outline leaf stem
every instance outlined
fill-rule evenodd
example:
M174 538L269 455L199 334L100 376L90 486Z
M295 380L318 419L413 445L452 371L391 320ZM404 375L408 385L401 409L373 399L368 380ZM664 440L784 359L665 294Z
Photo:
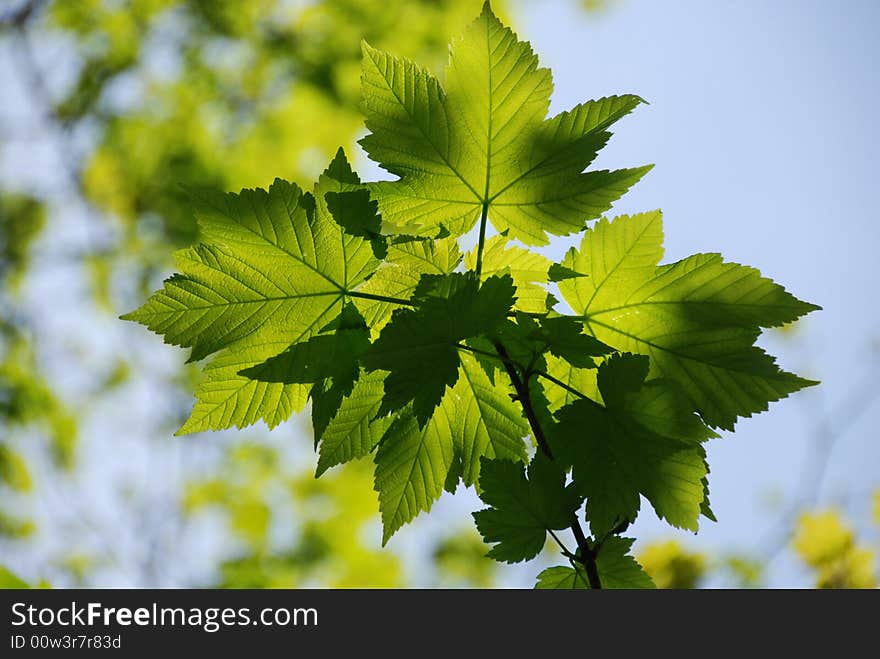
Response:
M510 379L540 449L549 459L553 460L553 454L545 433L537 417L530 395L526 381L519 374L506 349L501 342L496 340L493 343L504 364L507 373Z
M560 548L564 556L570 560L577 560L577 556L567 548L565 544L561 540L554 532L553 530L548 529L548 533L554 540Z
M381 295L357 291L346 291L345 295L352 297L383 302L409 306L415 306L413 302L408 300Z
M498 354L471 347L460 343L455 344L455 346L458 349L488 358L503 362L504 361Z
M554 384L575 395L580 398L590 400L589 397L558 379L542 371L535 371L534 374L549 381Z
M482 263L485 244L485 237L487 225L488 209L488 201L484 201L482 205L479 232L479 238L475 271L477 281L480 281L482 270Z

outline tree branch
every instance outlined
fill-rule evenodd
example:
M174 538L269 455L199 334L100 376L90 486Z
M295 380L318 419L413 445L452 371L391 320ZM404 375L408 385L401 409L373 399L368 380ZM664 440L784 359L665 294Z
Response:
M552 450L535 411L528 386L528 376L521 377L504 346L500 341L494 341L495 348L501 358L522 407L539 448L549 459L553 460ZM577 542L580 553L578 560L583 565L592 589L601 589L601 582L596 563L596 554L598 550L598 545L594 550L590 545L576 516L572 520L570 527Z
M581 553L580 559L586 571L591 589L601 589L601 582L597 567L596 559L599 546L594 549L591 549L578 520L575 518L572 522L571 528L574 534Z

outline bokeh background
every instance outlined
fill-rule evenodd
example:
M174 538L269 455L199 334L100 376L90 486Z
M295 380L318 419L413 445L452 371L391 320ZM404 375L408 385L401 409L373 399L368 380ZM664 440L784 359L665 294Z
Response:
M315 480L309 416L295 417L270 433L264 427L175 438L172 433L188 415L197 370L184 364L186 354L116 316L133 308L172 271L171 252L197 237L181 184L210 185L229 190L268 185L277 175L304 184L313 179L341 143L353 155L363 176L382 176L354 145L365 129L358 110L359 39L442 70L448 43L479 11L480 0L0 0L0 585L107 586L528 586L552 552L526 565L500 566L489 560L467 514L480 506L473 491L447 495L382 548L370 464L346 465ZM620 122L599 166L658 165L613 211L664 210L668 261L706 250L755 267L825 310L761 340L786 368L824 383L771 406L770 412L744 421L709 446L713 508L720 522L705 524L698 535L676 532L655 519L647 505L634 528L637 554L661 586L876 587L880 523L880 370L875 153L879 148L878 3L872 0L824 1L495 0L493 7L533 46L555 75L554 112L606 94L633 92L651 102ZM569 243L558 240L547 252L558 257Z

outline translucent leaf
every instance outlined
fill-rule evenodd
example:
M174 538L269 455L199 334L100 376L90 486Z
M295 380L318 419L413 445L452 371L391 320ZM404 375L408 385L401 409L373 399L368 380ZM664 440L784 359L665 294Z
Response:
M494 228L528 244L547 244L547 234L564 235L583 229L586 221L599 216L650 168L582 173L609 138L606 128L641 102L636 96L614 97L588 103L546 120L553 85L549 70L541 68L529 44L521 41L494 16L487 2L480 16L451 47L445 87L424 68L364 45L362 92L368 135L360 141L370 157L401 180L371 184L385 220L406 228L406 232L433 235L442 227L456 236L469 231L485 209Z
M737 418L768 409L767 404L814 383L779 369L772 358L754 344L762 327L773 327L789 322L819 307L798 300L754 269L723 261L718 254L699 254L670 265L658 266L663 254L660 211L632 216L621 216L610 222L603 220L586 232L578 250L571 249L562 265L589 276L561 281L558 286L568 304L584 318L585 326L596 338L618 350L649 355L652 375L673 379L680 384L704 419L712 425L731 430Z

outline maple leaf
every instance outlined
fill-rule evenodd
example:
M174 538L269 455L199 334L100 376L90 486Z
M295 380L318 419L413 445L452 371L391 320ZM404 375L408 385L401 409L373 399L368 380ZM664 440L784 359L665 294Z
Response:
M262 363L243 370L240 374L250 379L265 382L312 384L331 378L346 394L350 392L359 372L358 359L370 346L368 330L362 318L353 305L349 304L344 307L339 319L331 324L331 332L314 335L307 341L293 344L286 350Z
M702 442L715 435L694 413L688 401L673 383L660 380L645 381L648 371L648 360L644 356L614 355L598 369L598 384L605 406L586 398L579 399L561 408L556 414L559 423L552 436L553 453L565 464L573 465L573 479L587 498L587 515L595 537L602 537L621 522L635 520L642 494L650 501L658 515L676 526L696 530L704 496L703 479L707 472Z
M515 309L526 312L541 313L547 310L547 291L542 285L548 283L548 272L551 266L551 261L542 255L514 245L504 236L496 235L486 240L482 255L481 272L483 277L510 274L517 289L517 298ZM476 270L478 246L465 256L464 264L467 269Z
M441 407L422 428L411 413L405 412L397 416L383 437L375 457L375 489L379 495L379 502L383 525L383 546L396 531L420 512L430 510L432 504L442 493L454 460L454 445L450 430L450 417Z
M458 378L459 361L457 344L466 339L490 332L502 322L514 302L514 288L510 276L488 278L481 286L471 277L460 273L446 276L423 276L413 298L416 309L398 309L364 357L363 364L369 370L385 369L390 372L385 381L385 396L380 414L399 410L412 400L414 414L423 427L433 410L440 401L447 386L453 386Z
M637 96L610 97L588 102L546 120L552 89L551 72L540 67L531 47L498 21L487 2L480 16L451 47L444 86L426 70L405 59L399 59L363 44L362 96L367 128L372 132L360 141L370 157L401 180L372 184L385 220L412 233L435 235L442 227L457 236L469 230L484 213L496 229L533 246L548 243L547 233L564 235L581 230L589 219L596 218L651 168L584 172L611 136L606 129L642 102Z
M483 457L520 461L526 461L526 446L523 440L529 433L528 426L519 409L510 397L510 387L490 380L472 355L460 354L460 373L454 388L447 392L441 404L450 408L450 430L456 452L462 463L462 480L469 486L478 482Z
M752 268L724 262L718 254L700 254L664 266L660 212L603 220L585 229L649 168L585 172L610 137L609 127L644 101L636 96L610 96L547 119L552 80L528 45L500 23L486 3L481 14L452 45L444 84L413 63L363 45L362 89L368 134L361 142L369 155L399 180L362 183L340 151L309 194L279 179L267 190L194 194L202 242L177 254L179 270L143 307L123 317L143 323L175 345L192 348L190 360L209 358L193 412L179 433L251 424L262 418L272 428L311 400L318 473L372 453L385 544L397 530L461 483L474 486L488 507L473 516L495 559L513 563L538 555L549 532L572 527L579 545L571 566L542 571L536 588L586 588L594 566L605 588L650 587L654 585L629 553L633 540L618 536L638 513L642 495L672 525L695 530L700 514L712 519L704 442L722 428L813 382L782 371L755 343L761 329L789 323L817 307L800 301ZM583 231L580 245L557 264L524 246ZM458 239L479 222L478 243L463 259ZM558 314L554 285L576 315ZM576 526L583 500L591 538ZM525 439L531 431L538 449L530 462ZM499 234L486 237L489 222Z
M578 317L548 316L535 318L523 313L515 313L515 322L509 320L500 325L493 339L478 337L469 341L469 346L479 351L476 356L492 380L498 365L499 356L487 357L496 351L493 340L498 340L504 345L508 358L514 362L528 366L530 370L545 371L547 367L547 359L554 356L566 359L570 364L582 368L596 368L593 358L611 352L610 348L589 335L583 333L583 323Z
M412 239L391 243L388 247L387 256L375 273L358 289L360 293L373 297L358 297L354 301L374 334L378 334L391 317L394 310L400 307L399 303L392 300L408 300L416 289L423 275L445 275L452 274L461 262L461 252L455 239L446 238L441 240L421 239Z
M179 431L183 433L251 424L262 418L272 427L306 404L308 386L255 381L239 373L281 352L286 346L308 340L342 311L347 294L363 282L378 266L369 240L345 233L332 216L324 200L325 192L349 190L358 183L341 150L315 186L315 195L303 193L296 185L277 179L268 190L243 190L240 194L194 193L202 243L177 253L178 272L139 309L121 318L139 322L163 336L166 342L192 348L191 361L222 351L206 369L207 378L196 392L197 402L190 419Z
M517 562L535 557L543 548L548 530L568 528L582 500L574 486L565 486L565 471L542 454L538 452L528 466L528 480L521 463L483 458L480 480L482 500L492 507L472 513L478 529L487 543L497 543L487 555L503 562Z
M375 459L377 465L375 487L379 494L385 541L404 523L409 521L421 511L429 510L434 500L446 489L452 492L460 479L468 486L477 482L483 461L486 457L522 462L526 461L526 447L523 439L528 431L528 426L502 385L492 384L471 355L462 354L458 379L454 387L447 388L439 405L426 425L421 429L408 409L404 411L384 438ZM369 402L373 416L377 414L382 393L372 384ZM371 426L371 437L375 437L376 428L387 422L388 417L378 416ZM358 394L359 381L352 396ZM373 376L382 372L377 371L366 376Z
M322 410L323 395L327 392L312 392L315 439L319 446L319 457L315 476L320 476L329 468L367 455L376 447L393 420L389 417L377 417L384 391L383 385L384 373L376 371L372 373L362 372L349 393L340 399L328 402L329 410Z
M586 231L579 249L570 249L562 265L588 275L559 282L560 293L576 313L582 315L587 331L614 349L648 355L652 374L678 381L708 424L732 430L736 419L767 409L767 404L815 383L778 369L773 358L754 345L762 327L777 327L820 307L802 302L752 268L724 262L719 254L698 254L669 265L658 265L663 253L662 215L658 211L631 216L621 216L612 221L602 220L592 229Z
M630 538L612 537L604 542L599 549L596 564L602 588L607 589L654 589L655 585L649 576L632 556L628 554L634 541ZM584 568L580 563L573 567L559 566L546 569L539 574L535 589L589 589L590 585Z

